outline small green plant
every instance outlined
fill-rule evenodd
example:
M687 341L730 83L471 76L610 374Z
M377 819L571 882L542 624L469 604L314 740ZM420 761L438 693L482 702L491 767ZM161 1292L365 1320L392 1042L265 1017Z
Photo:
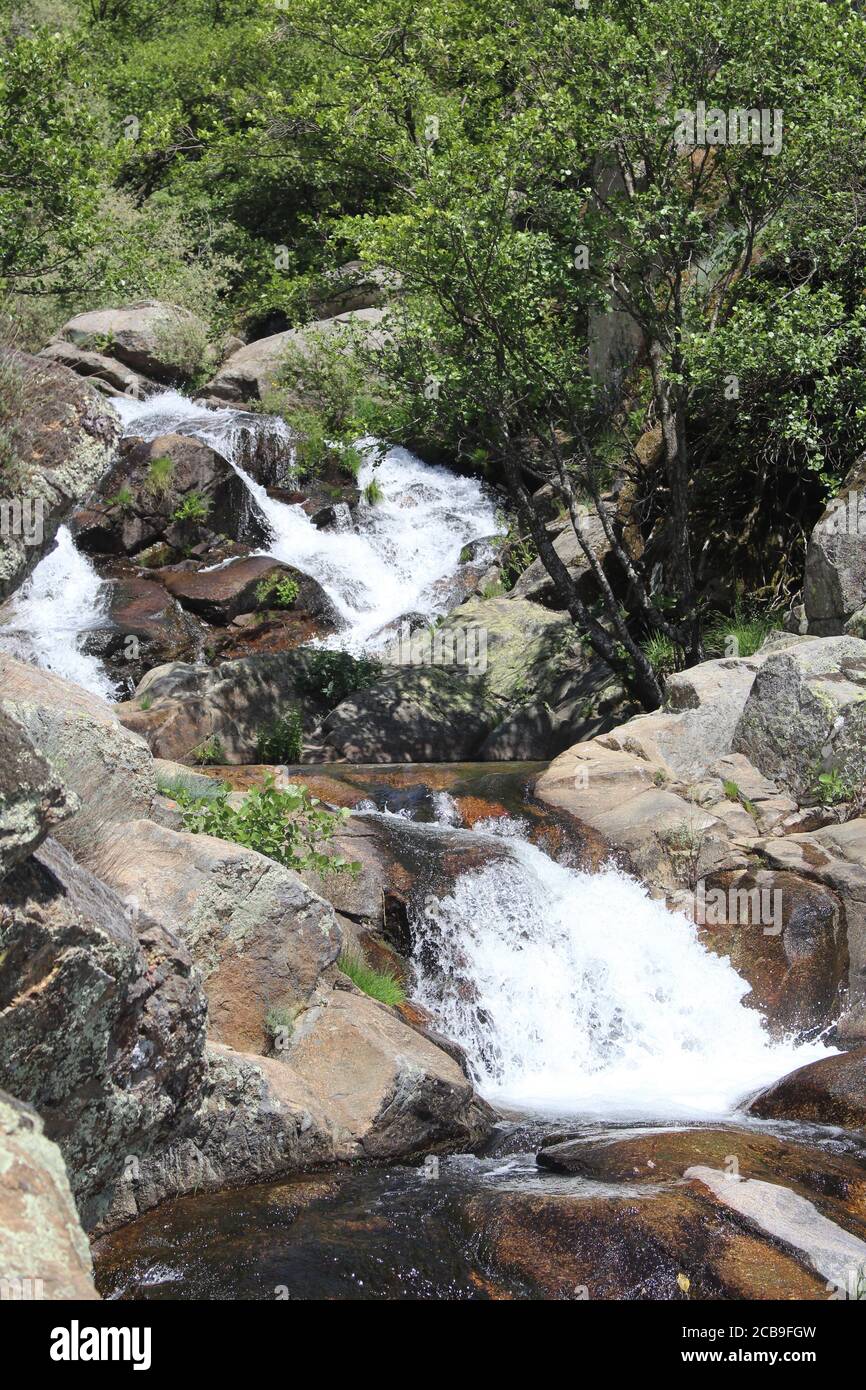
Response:
M144 694L139 701L139 708L143 711L147 711L151 708L153 701L153 697L149 694Z
M310 653L307 670L298 677L297 684L301 690L318 698L331 707L336 706L349 694L356 690L367 688L380 678L382 671L382 664L373 657L356 657L347 652L318 649Z
M300 762L302 747L302 722L300 712L293 709L267 726L259 732L257 740L257 760L264 764L291 764Z
M662 678L680 669L683 663L683 653L664 633L654 632L641 644L641 648L650 663L656 676Z
M368 965L356 954L345 952L339 957L338 966L353 982L365 994L387 1005L395 1006L405 1001L405 993L398 979L391 973L378 971Z
M267 1009L265 1017L265 1032L270 1044L272 1051L280 1052L286 1050L290 1042L294 1029L297 1010L282 1006L273 1006Z
M131 509L135 500L134 494L128 485L122 485L113 496L106 498L105 505L109 508L114 508L116 507L125 512Z
M191 750L189 755L194 763L201 766L220 765L225 763L225 752L221 741L217 735L212 734Z
M482 585L481 594L482 599L490 599L501 596L505 593L505 589L501 581L495 580Z
M368 506L376 506L383 500L384 496L383 490L376 479L372 479L363 489L363 497Z
M275 575L260 581L255 590L257 604L264 605L269 603L282 608L291 608L297 599L299 592L299 586L296 580L290 575L282 576Z
M152 460L148 468L144 486L148 493L157 498L163 499L170 493L174 469L174 462L169 455L164 455Z
M726 797L730 800L739 802L748 813L754 817L757 815L757 809L752 801L743 793L735 782L725 779L723 782L723 788Z
M333 812L321 808L321 803L301 785L294 783L278 790L272 774L267 774L261 787L252 790L237 810L228 804L230 788L223 784L213 797L196 797L180 792L176 798L181 809L185 828L194 833L203 833L241 844L295 870L311 869L322 874L343 871L357 873L361 866L339 854L328 854L322 847L331 841L337 828L350 815L347 809Z
M781 615L760 608L739 598L730 617L717 613L704 629L703 636L704 647L708 656L723 657L748 657L758 650L771 632L781 627Z
M854 795L854 789L838 769L832 769L817 775L814 793L821 804L828 806L834 806L851 800Z
M210 500L197 491L191 491L182 501L173 513L173 519L179 522L203 522L208 516L211 509L211 504Z
M668 776L664 769L660 768L653 773L653 782L656 787L662 787L666 785L668 780Z

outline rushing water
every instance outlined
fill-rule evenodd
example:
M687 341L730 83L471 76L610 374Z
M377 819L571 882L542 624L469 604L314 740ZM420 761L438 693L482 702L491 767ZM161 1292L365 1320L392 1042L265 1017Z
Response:
M67 527L60 527L54 548L41 562L5 607L0 628L0 649L62 676L107 699L115 697L115 688L100 660L81 649L87 633L105 622L105 601L107 588L88 559L78 551Z
M442 798L440 815L450 854L462 837L477 845L495 834L497 854L486 866L460 873L447 893L426 894L413 913L415 998L436 1016L441 1031L464 1047L480 1091L492 1102L525 1112L657 1120L730 1115L743 1098L792 1069L829 1054L824 1042L773 1041L758 1012L741 1003L750 988L727 960L704 949L693 923L651 898L640 883L613 867L592 874L561 864L524 838L525 823L510 817L478 823L473 831L454 830L454 802ZM435 853L436 825L414 827Z
M233 465L266 519L273 535L264 552L318 579L347 625L336 639L341 647L357 650L382 644L403 615L419 612L431 618L447 610L444 587L459 568L462 549L469 543L492 537L499 531L494 503L477 479L459 477L445 469L426 464L401 447L392 449L381 458L373 445L363 448L359 485L362 489L375 479L382 496L374 505L359 502L354 530L320 531L301 507L274 499L242 466L245 436L258 429L282 433L287 454L292 448L286 425L272 417L257 417L230 409L205 410L177 392L166 392L142 402L121 400L119 407L127 432L147 438L173 432L189 433L209 444Z

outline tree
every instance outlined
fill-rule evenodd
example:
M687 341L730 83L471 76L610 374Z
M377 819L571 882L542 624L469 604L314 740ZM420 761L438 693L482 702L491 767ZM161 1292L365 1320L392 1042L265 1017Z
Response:
M44 293L49 280L72 266L97 237L96 212L104 157L95 116L87 107L87 80L75 42L59 35L41 33L32 38L18 38L0 50L0 285L24 294Z
M453 31L455 8L445 4L426 14L441 50L436 65L424 63L435 46L429 31L422 41L408 22L358 49L348 40L340 6L318 7L321 42L344 53L356 143L376 143L392 173L393 210L343 224L370 259L399 270L406 290L399 345L389 369L411 391L418 424L458 441L465 454L482 449L505 476L562 600L593 645L651 709L661 698L660 683L640 647L640 632L663 632L692 663L702 656L692 517L696 481L689 412L698 385L706 401L713 339L735 341L737 320L761 283L782 311L801 286L766 279L765 266L789 258L804 220L833 208L832 235L859 244L862 203L847 175L863 133L859 97L865 53L863 21L848 6L798 0L775 12L756 0L725 6L694 5L690 0L595 0L590 9L514 4L496 15L475 11L471 54ZM637 362L648 374L647 417L661 432L663 474L654 503L668 514L661 576L600 500L607 466L596 445L609 421L590 368L589 335L593 315L622 310L637 329ZM527 484L530 478L554 484L602 596L603 616L590 613L552 546ZM583 533L580 499L592 502L620 568L621 588L616 592ZM460 59L463 81L458 91L442 79ZM640 459L625 445L624 466L640 476ZM719 412L727 409L724 375L715 384ZM404 66L395 78L391 55L397 52ZM802 340L809 334L807 313L798 328Z

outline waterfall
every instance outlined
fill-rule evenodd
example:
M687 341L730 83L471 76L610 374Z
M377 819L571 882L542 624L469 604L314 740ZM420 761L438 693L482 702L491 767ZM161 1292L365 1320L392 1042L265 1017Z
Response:
M428 465L401 447L390 450L381 460L371 441L361 446L362 462L358 483L362 489L375 479L382 498L372 506L361 500L353 531L319 531L301 507L273 499L242 465L243 446L250 431L283 429L287 452L292 441L284 422L230 409L206 410L176 392L167 391L142 402L124 400L117 402L127 433L150 439L171 431L192 434L223 455L241 477L267 521L273 537L263 552L314 577L325 589L346 625L335 641L339 646L357 651L382 645L401 617L416 612L431 618L447 610L447 596L442 592L459 568L461 552L467 544L494 536L500 531L494 502L477 479L458 477L444 468Z
M82 640L88 630L102 625L105 620L105 586L87 558L77 550L67 527L60 527L54 549L42 559L20 589L5 606L0 621L0 648L14 656L56 673L107 699L114 699L116 692L99 659L81 650Z
M413 924L418 1001L433 1013L441 1030L464 1047L480 1091L496 1103L557 1115L579 1114L663 1120L727 1115L743 1097L797 1067L829 1053L820 1041L799 1045L771 1040L758 1012L742 1005L749 988L728 962L704 949L691 922L650 897L638 882L611 868L592 875L564 867L520 838L517 824L498 827L510 834L508 860L459 875L448 894L427 897Z

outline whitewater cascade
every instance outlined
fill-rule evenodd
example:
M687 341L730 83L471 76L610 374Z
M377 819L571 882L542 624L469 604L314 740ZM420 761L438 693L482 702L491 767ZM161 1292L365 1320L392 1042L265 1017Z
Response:
M144 401L116 400L127 433L149 439L168 433L193 434L227 459L245 484L271 529L272 539L262 552L313 576L323 586L347 626L331 643L350 650L382 647L402 616L419 612L431 619L447 610L446 586L459 567L461 552L468 543L493 537L501 531L493 501L476 479L459 477L443 468L427 465L403 448L391 449L380 461L372 443L362 449L362 464L358 482L361 489L375 479L382 496L374 505L359 502L356 529L339 532L318 530L301 507L276 500L242 466L244 435L259 429L283 433L287 452L291 451L291 436L283 421L230 409L205 409L177 392L167 391Z
M741 1003L749 988L728 962L704 949L690 920L652 899L638 882L611 867L593 875L564 867L521 838L518 822L485 822L474 829L508 836L508 859L461 875L448 895L427 898L414 923L417 1000L434 1014L440 1029L464 1048L481 1092L495 1102L539 1113L661 1120L727 1115L748 1093L829 1052L823 1043L774 1042L765 1031L760 1014Z
M115 698L116 689L98 657L87 654L81 647L88 632L106 623L105 599L107 588L87 558L77 550L68 527L59 528L54 549L44 558L4 608L0 636L0 650L60 675L107 699Z

